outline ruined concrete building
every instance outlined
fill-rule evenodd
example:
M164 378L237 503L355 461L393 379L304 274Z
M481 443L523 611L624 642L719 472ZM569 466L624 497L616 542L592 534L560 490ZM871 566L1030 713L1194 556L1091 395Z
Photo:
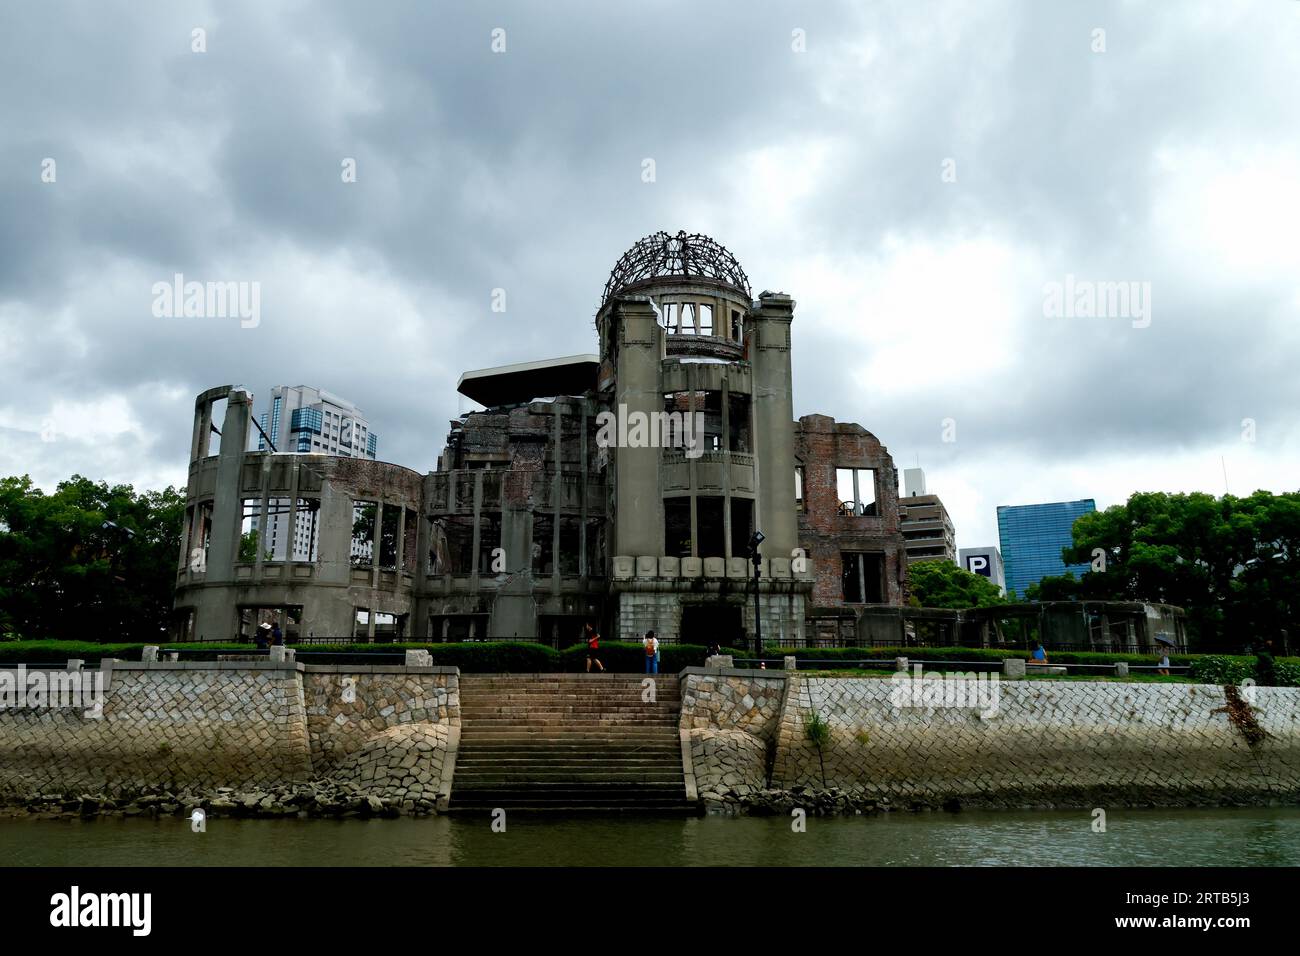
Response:
M458 390L486 408L453 421L436 471L424 476L395 464L297 453L248 450L252 397L241 389L215 388L198 396L187 495L186 538L177 587L178 630L191 639L229 639L274 618L294 637L403 637L416 640L536 639L566 647L589 619L609 638L633 640L652 627L664 641L741 642L756 626L751 539L763 534L757 598L764 640L787 644L803 641L806 618L817 608L900 604L905 565L899 529L897 475L887 450L863 428L820 416L792 417L791 328L795 303L787 294L764 292L754 299L743 268L727 250L706 236L659 233L637 242L614 266L595 317L598 353L465 373ZM273 561L248 530L266 526L267 515L279 515L308 542L301 561ZM214 407L225 402L219 454L210 454Z

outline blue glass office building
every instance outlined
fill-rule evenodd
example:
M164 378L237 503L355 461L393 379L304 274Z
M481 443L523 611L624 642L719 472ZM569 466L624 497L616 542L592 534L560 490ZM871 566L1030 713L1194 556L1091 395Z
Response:
M1050 575L1061 575L1070 570L1078 578L1091 567L1087 563L1067 566L1062 559L1062 549L1072 544L1071 528L1078 516L1096 511L1094 499L1017 506L999 506L997 510L1000 544L1004 567L1006 589L1015 591L1018 598L1024 600L1026 587Z

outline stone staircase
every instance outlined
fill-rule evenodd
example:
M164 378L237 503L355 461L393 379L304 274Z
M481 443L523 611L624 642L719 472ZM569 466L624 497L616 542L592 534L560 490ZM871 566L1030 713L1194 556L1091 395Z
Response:
M679 736L680 690L676 675L657 676L655 703L642 702L642 676L625 674L461 675L461 735L449 808L453 812L504 809L564 811L694 812L686 797Z

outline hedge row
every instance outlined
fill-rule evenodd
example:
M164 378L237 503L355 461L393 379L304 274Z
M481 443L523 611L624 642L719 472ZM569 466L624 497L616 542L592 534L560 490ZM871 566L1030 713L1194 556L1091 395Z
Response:
M765 648L765 656L776 657L792 655L800 659L835 661L847 661L868 659L889 660L900 656L915 660L962 661L999 663L1008 658L1028 658L1031 652L1021 649L1005 649L958 647L912 647L814 648ZM1117 662L1151 665L1157 659L1155 654L1136 654L1089 652L1047 651L1051 663L1072 664L1111 664ZM1187 666L1197 659L1197 655L1170 655L1171 666ZM1241 659L1253 661L1253 657Z
M364 655L375 655L382 662L391 663L390 658L411 649L428 649L436 666L456 666L466 673L533 673L576 672L585 670L586 645L578 645L561 651L533 642L475 642L471 643L431 643L304 645L296 647L300 663L334 663ZM106 644L66 641L32 641L0 643L0 664L61 664L70 658L80 658L95 666L104 656L138 661L144 644ZM596 657L608 670L618 672L644 672L645 654L642 644L603 641ZM661 673L675 673L688 666L702 666L708 650L700 645L662 644L659 669ZM182 660L214 660L218 654L251 653L253 645L207 642L163 644L168 649L185 651ZM745 656L741 650L724 649L723 653Z
M891 660L900 656L915 660L976 662L995 664L1007 658L1028 658L1028 652L1021 650L955 647L934 648L920 647L832 648L827 649L805 648L785 649L768 647L764 655L771 657L792 655L801 660L832 662L829 668L820 665L818 669L834 669L835 664L846 667L863 660ZM1210 684L1239 684L1247 678L1259 680L1255 656L1227 655L1170 655L1170 665L1190 667L1189 675L1198 682ZM1062 664L1112 664L1118 662L1147 665L1155 663L1156 655L1086 652L1064 652L1048 651L1050 662ZM1300 660L1288 658L1275 661L1274 679L1277 686L1300 686Z

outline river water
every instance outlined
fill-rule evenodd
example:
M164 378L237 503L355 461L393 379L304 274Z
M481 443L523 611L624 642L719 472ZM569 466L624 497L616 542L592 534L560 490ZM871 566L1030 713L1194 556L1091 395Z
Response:
M620 865L625 866L997 866L1001 865L1252 866L1300 866L1300 808L1203 810L1115 810L1107 813L1106 832L1096 832L1090 811L1021 811L941 813L893 813L867 817L807 818L805 832L793 832L790 819L767 817L642 818L633 816L560 818L514 814L505 821L505 832L493 832L491 817L441 817L364 820L209 820L206 833L193 833L188 819L0 819L0 856L6 865L115 866L287 865L308 866Z

